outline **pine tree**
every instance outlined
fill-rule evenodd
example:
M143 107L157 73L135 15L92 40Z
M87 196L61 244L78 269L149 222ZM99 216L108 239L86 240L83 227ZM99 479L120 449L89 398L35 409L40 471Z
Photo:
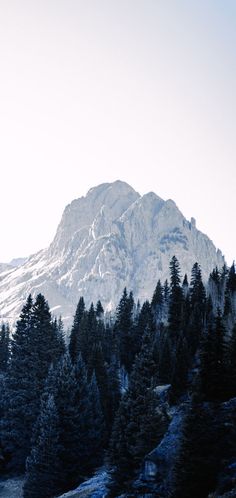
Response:
M10 354L10 337L9 324L2 323L1 329L0 332L0 372L6 372L6 371L8 367Z
M55 340L54 363L55 362L61 358L61 356L65 354L66 350L65 340L64 333L64 325L61 317L58 318L60 319L55 318L52 324L53 325Z
M60 458L61 480L61 492L66 491L76 486L83 478L83 474L81 471L81 448L80 444L81 438L80 432L81 424L81 416L77 398L78 388L74 370L69 355L65 354L62 358L55 369L53 381L51 388L54 395L56 407L58 411L61 449Z
M187 296L189 292L189 286L188 281L187 274L185 274L182 286L184 298L186 299Z
M32 449L31 453L27 460L26 467L26 478L24 486L24 498L52 498L59 492L60 472L60 455L61 449L59 441L59 420L53 396L49 395L48 399L42 401L40 414L37 423L37 439L35 445Z
M161 284L160 280L158 280L152 299L151 303L151 307L155 318L157 322L158 322L162 321L163 317L164 294L163 288Z
M171 392L171 399L174 403L178 400L180 395L184 393L186 390L188 378L189 361L189 357L187 344L185 339L180 334L177 344L175 355L174 367L173 371L171 385L172 383Z
M80 348L79 342L80 326L81 321L84 315L85 309L85 305L83 297L82 296L79 300L74 318L73 325L71 331L69 347L69 350L72 361L75 362L79 354Z
M102 318L104 313L104 310L102 304L100 300L99 299L96 305L96 314L97 318Z
M218 308L219 309L223 311L223 298L221 286L221 277L219 269L217 267L215 268L214 268L209 277L208 284L208 290L209 294L211 297L213 308L214 313L216 313Z
M28 360L31 367L31 375L34 380L35 388L39 397L43 391L46 377L47 377L50 364L58 361L62 353L61 337L59 337L58 332L53 325L52 319L48 304L43 295L39 293L32 308L32 318L30 338L31 348Z
M130 373L134 359L134 355L133 332L133 311L134 303L132 293L128 296L126 288L125 288L117 309L117 316L115 326L115 330L119 340L120 360L121 365L124 366L125 370Z
M236 397L236 323L233 328L230 340L228 346L228 380L227 384L228 386L229 398L232 397Z
M89 380L91 379L93 372L95 372L96 380L100 395L100 399L104 418L106 423L107 429L110 425L110 406L109 391L108 372L107 367L105 363L101 343L93 345L89 361L88 368L88 376Z
M148 328L153 331L155 327L153 318L152 309L150 304L149 301L145 301L143 304L141 309L136 323L134 327L134 333L133 331L134 339L134 348L135 354L138 354L140 350L142 343L143 338L146 330Z
M99 389L97 383L95 372L94 371L89 386L89 397L88 397L90 413L90 422L87 440L87 445L90 449L89 464L91 469L98 467L102 463L103 455L103 451L106 441L106 429L103 412L100 399L100 394Z
M111 438L110 451L110 462L113 466L111 492L112 496L116 496L118 492L128 490L130 491L135 474L140 470L140 466L144 456L154 448L160 440L166 428L167 422L165 414L158 406L158 401L154 390L156 373L156 367L153 355L153 340L151 332L147 331L140 354L136 358L133 371L131 375L129 388L121 401L119 409L115 420Z
M199 374L201 383L201 390L206 400L219 402L227 400L228 393L227 370L226 344L225 337L225 329L223 323L222 316L219 310L217 316L212 324L209 324L208 330L202 342L201 352L200 355L201 361Z
M170 290L168 282L168 280L165 280L163 289L164 303L167 303L168 305L169 300Z
M101 461L102 450L104 441L104 433L105 429L104 422L100 400L100 396L96 381L95 373L92 376L91 383L88 383L87 372L81 355L80 354L75 365L75 378L77 382L76 395L77 410L80 414L80 425L78 429L80 436L80 443L78 450L77 459L80 460L80 470L84 475L88 472L91 472Z
M53 394L59 418L60 442L61 449L60 456L60 493L65 492L79 484L91 470L94 455L92 431L92 426L94 422L94 413L91 404L86 372L81 356L78 357L77 363L73 366L69 354L65 354L54 369L50 369L43 397Z
M188 341L193 355L196 351L202 334L205 326L206 299L206 294L201 275L201 269L199 264L195 263L192 269L191 277L190 290L190 320L188 330Z
M159 339L158 355L159 359L159 369L158 367L159 383L162 384L170 384L172 380L174 364L174 359L173 350L170 339L169 337L165 335L161 342Z
M30 353L29 346L29 336L31 331L32 321L32 310L33 302L30 294L25 305L24 305L14 333L13 334L11 344L11 359L5 384L5 390L3 400L3 408L4 414L1 423L1 439L4 452L9 463L10 468L16 472L23 472L26 458L29 454L30 450L30 441L32 426L32 420L29 408L29 404L34 393L31 376L31 370L28 361Z
M236 275L235 264L234 261L230 268L228 275L228 282L229 288L232 293L236 292Z
M115 356L111 361L110 365L108 367L108 376L109 410L109 418L108 429L109 433L110 433L114 420L116 414L118 409L121 398L121 388L119 374L119 368L118 361Z
M171 279L170 288L169 316L169 330L172 338L175 340L177 339L181 331L182 327L182 321L183 299L183 291L181 286L180 267L179 263L176 257L174 255L170 263L170 275Z
M224 306L224 317L226 326L230 329L232 329L234 323L236 318L236 281L235 264L233 263L227 274L227 279L225 287Z
M43 296L39 294L36 299L34 304L30 295L28 298L26 304L23 309L14 334L11 345L11 359L6 378L4 400L4 415L1 430L1 436L3 443L5 453L9 456L9 467L16 472L23 472L25 465L25 461L31 450L31 440L32 428L39 414L40 408L40 398L43 391L45 382L50 364L58 358L57 354L58 348L57 337L51 321L51 316L48 305Z
M208 498L210 491L214 490L216 483L217 472L219 471L219 463L216 449L217 445L216 431L213 424L212 413L201 404L193 402L190 406L186 417L184 423L182 431L182 439L178 457L174 468L171 498Z

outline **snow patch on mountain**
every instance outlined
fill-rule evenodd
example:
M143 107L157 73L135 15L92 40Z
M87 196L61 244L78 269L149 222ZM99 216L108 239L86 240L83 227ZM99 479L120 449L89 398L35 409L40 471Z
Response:
M195 220L187 221L172 199L165 201L152 192L142 196L126 183L119 181L112 183L106 183L90 189L86 196L75 200L66 207L54 238L49 247L30 257L17 268L5 269L0 275L0 316L13 322L19 315L21 309L30 291L34 296L41 291L46 297L54 313L60 315L69 323L72 319L79 297L83 295L87 305L100 299L106 309L113 309L117 304L125 286L134 292L134 296L142 301L152 296L158 277L163 281L169 277L169 261L174 254L179 259L183 273L190 274L193 265L197 260L201 266L204 280L215 266L222 267L225 259L207 236L197 230Z

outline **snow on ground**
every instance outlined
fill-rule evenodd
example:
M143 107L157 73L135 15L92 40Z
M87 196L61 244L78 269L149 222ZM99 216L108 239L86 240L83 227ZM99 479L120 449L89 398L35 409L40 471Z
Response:
M0 497L3 498L23 498L22 488L23 486L24 479L22 478L11 478L13 479L1 480L0 481Z
M60 496L60 498L105 498L107 494L107 490L106 486L108 482L108 476L106 471L102 470L96 474L90 479L81 484L77 489L68 492Z

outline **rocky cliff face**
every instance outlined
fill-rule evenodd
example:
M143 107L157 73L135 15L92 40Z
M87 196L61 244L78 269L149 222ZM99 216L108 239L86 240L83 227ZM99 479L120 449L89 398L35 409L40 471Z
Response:
M224 263L224 259L220 251L216 249L210 239L196 228L195 220L187 221L172 200L165 201L152 192L141 196L125 183L118 181L111 184L103 184L90 190L86 196L73 201L65 210L53 241L49 247L32 256L20 267L5 271L0 274L0 313L2 318L12 321L17 317L26 298L30 292L34 295L40 292L45 295L54 314L62 315L66 322L71 322L79 297L83 295L87 305L100 299L107 310L113 309L117 304L125 286L134 292L134 296L142 301L151 297L158 278L163 281L169 277L169 261L174 254L179 259L183 273L190 274L193 265L197 260L202 268L203 278L207 278L210 271L216 266L221 267Z

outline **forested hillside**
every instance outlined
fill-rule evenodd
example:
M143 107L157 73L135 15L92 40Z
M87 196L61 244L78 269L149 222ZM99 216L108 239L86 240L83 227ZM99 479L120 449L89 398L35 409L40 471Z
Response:
M183 276L176 256L171 259L169 281L157 282L151 302L135 302L131 291L125 288L115 314L105 313L100 299L86 310L83 297L79 298L69 339L65 340L62 320L53 318L45 297L40 293L34 301L29 295L12 335L7 323L2 324L0 334L0 446L0 466L2 477L25 475L23 498L52 498L76 487L93 475L99 468L105 469L109 476L106 492L108 497L139 497L204 498L210 496L235 496L236 462L236 330L236 279L235 266L214 269L205 287L203 283L199 263L194 264L189 283L187 276ZM173 446L172 459L168 455L170 442Z

